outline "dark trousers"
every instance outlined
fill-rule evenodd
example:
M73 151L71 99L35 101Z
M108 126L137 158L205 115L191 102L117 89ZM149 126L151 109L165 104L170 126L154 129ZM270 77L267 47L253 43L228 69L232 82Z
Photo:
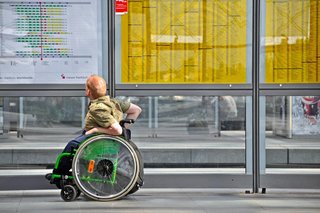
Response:
M70 175L72 174L69 172L72 167L72 164L73 156L63 156L60 160L58 168L53 169L53 173L57 174ZM82 142L89 137L91 136L89 135L85 135L83 134L70 141L68 143L64 149L62 153L73 153L75 149L77 149L81 143Z

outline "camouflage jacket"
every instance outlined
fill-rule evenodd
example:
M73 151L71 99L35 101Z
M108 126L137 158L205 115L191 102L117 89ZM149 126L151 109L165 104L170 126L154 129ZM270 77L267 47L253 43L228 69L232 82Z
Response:
M93 100L91 100L88 106L88 111L86 115L85 122L85 130L89 130L95 127L103 127L107 128L113 124L113 123L118 122L123 119L123 113L124 113L129 109L130 103L126 101L123 101L112 99L108 96L104 96Z

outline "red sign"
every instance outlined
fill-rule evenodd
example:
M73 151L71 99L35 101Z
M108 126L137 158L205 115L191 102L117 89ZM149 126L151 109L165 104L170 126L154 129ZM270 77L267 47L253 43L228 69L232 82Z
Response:
M116 0L116 14L120 15L122 14L126 14L128 11L128 0Z

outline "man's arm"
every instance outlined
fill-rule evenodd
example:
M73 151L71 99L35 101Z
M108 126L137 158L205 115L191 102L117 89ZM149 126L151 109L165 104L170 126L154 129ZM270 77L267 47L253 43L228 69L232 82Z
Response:
M86 135L91 134L98 132L107 134L112 135L121 135L122 133L122 127L118 124L120 123L117 122L113 123L110 127L106 128L102 127L96 127L89 130L85 133Z
M142 110L138 105L130 103L130 105L128 109L125 113L127 114L126 119L131 119L136 120L140 114ZM127 128L131 125L126 123L125 126Z
M122 133L122 128L118 122L116 122L111 125L111 126L107 128L103 127L96 127L89 130L85 133L86 135L91 134L98 132L107 134L112 135L121 135ZM142 111L140 107L135 104L130 103L130 105L128 109L125 113L127 114L126 119L131 119L136 120ZM126 122L125 127L128 128L130 124L127 124Z

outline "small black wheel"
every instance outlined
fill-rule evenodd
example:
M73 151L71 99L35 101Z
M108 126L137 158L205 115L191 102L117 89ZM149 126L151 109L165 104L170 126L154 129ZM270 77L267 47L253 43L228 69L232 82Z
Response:
M75 200L77 195L77 192L74 186L70 185L67 185L62 189L60 194L62 199L67 202L69 202Z

